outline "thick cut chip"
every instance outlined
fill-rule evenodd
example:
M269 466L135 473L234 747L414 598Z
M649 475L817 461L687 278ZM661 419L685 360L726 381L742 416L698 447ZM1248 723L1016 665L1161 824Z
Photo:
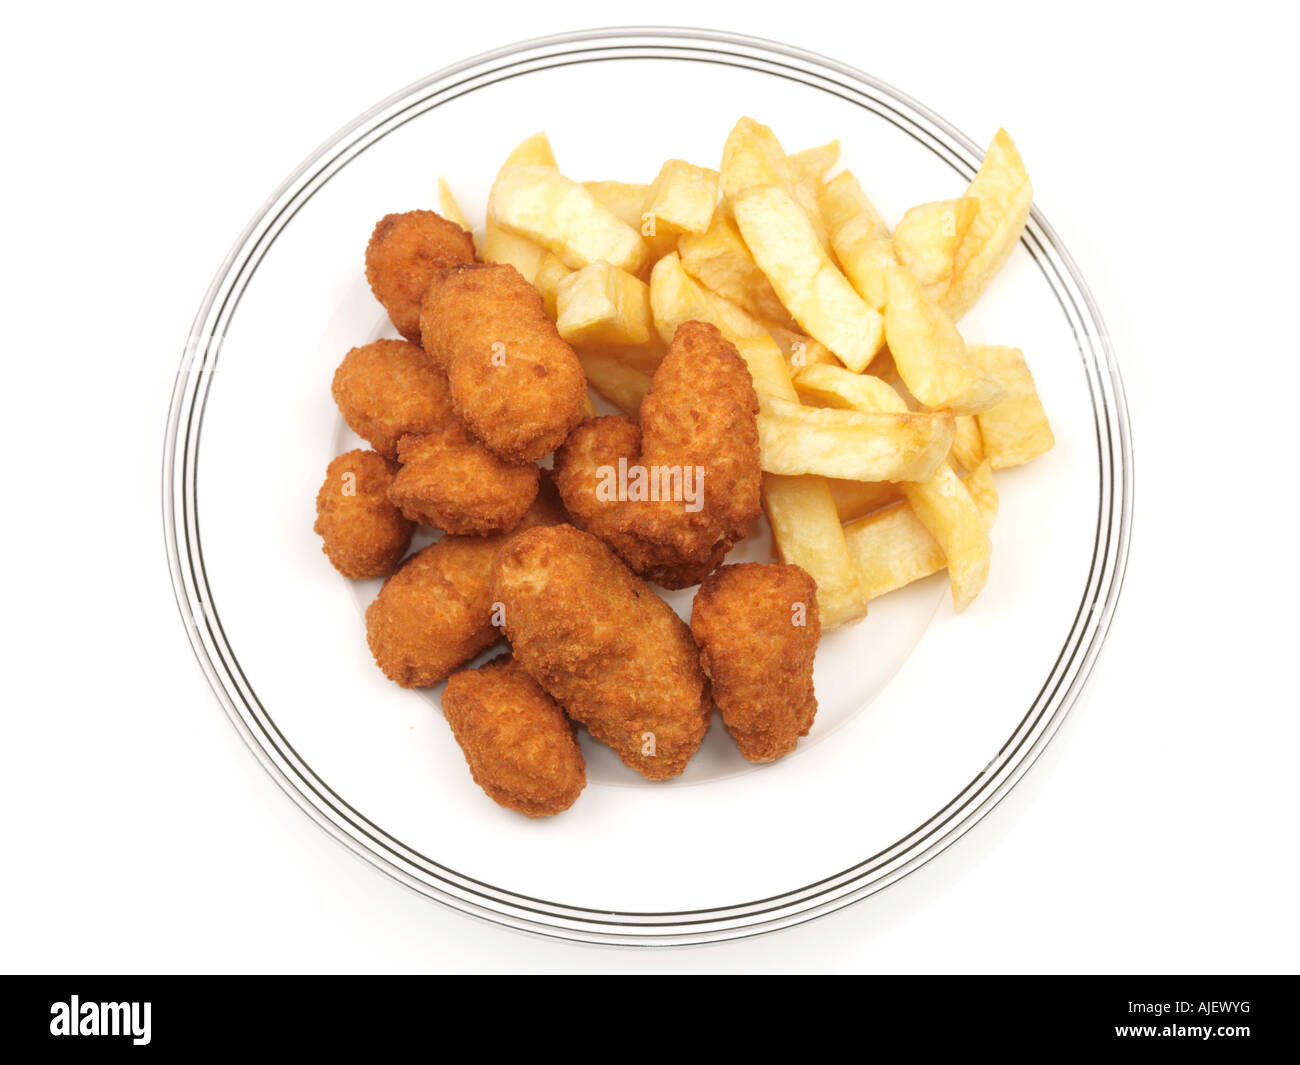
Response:
M978 416L960 415L955 418L955 435L951 456L965 469L969 471L976 469L984 459L985 454L982 435L978 421ZM973 346L967 349L972 350Z
M605 353L579 351L578 356L589 384L599 394L632 419L638 418L641 404L649 390L652 374L635 369L619 359Z
M974 197L966 196L960 199L923 204L910 208L895 227L892 239L892 247L897 260L912 273L931 300L938 300L946 290L952 278L956 254L976 214L978 202Z
M685 272L678 253L674 252L663 257L655 264L650 277L650 298L655 324L664 343L670 344L679 324L693 320L714 324L733 345L741 339L768 335L768 329L740 307L704 288Z
M643 222L642 213L646 198L650 191L650 186L646 184L627 183L616 181L586 181L584 186L600 204L632 228L640 231Z
M769 185L781 188L799 205L823 249L828 248L828 237L818 209L816 181L800 180L794 166L770 128L743 116L731 130L725 143L719 179L719 185L726 200L733 204L748 189Z
M954 322L960 319L975 303L1010 255L1020 238L1032 208L1033 188L1018 151L1006 131L1000 129L990 145L978 172L968 188L966 196L976 201L978 206L969 228L957 251L952 279L942 298L942 306Z
M900 484L888 482L864 482L827 478L826 482L830 489L840 521L846 523L871 513L883 507L897 502L904 497Z
M907 502L902 502L845 525L845 535L866 599L873 599L937 572L945 567L944 552ZM988 463L983 463L966 481L967 490L976 502L988 526L992 526L997 510L997 497Z
M705 288L737 305L755 317L766 319L792 329L796 324L750 253L730 213L720 210L715 212L707 231L702 234L685 234L678 242L678 252L683 269Z
M818 476L788 477L764 473L762 487L763 505L773 532L774 545L780 561L802 567L816 581L818 606L824 631L857 621L866 614L868 596L862 587L826 480Z
M562 337L574 346L617 345L642 346L655 345L663 353L651 310L649 286L638 278L603 261L599 261L563 277L557 287L557 327Z
M630 273L637 273L648 260L649 251L639 233L598 202L587 188L547 166L509 165L501 170L489 195L488 216L499 226L544 246L570 268L578 269L598 260L604 260Z
M987 580L991 550L987 522L967 488L949 463L945 462L935 476L922 483L904 484L903 490L915 515L935 539L943 553L950 576L950 586L955 611L961 613L982 589Z
M865 234L870 237L889 238L891 232L867 196L856 176L846 169L824 184L819 193L819 210L827 227L832 232L862 218Z
M866 374L856 374L846 369L829 366L811 366L795 374L795 386L801 397L819 405L849 410L903 413L908 409L904 400L893 387L880 378Z
M793 178L798 183L821 183L827 173L840 159L840 143L837 138L824 144L796 152L788 156Z
M785 306L808 334L827 346L847 367L859 372L865 370L883 340L882 316L857 293L844 275L839 272L809 222L807 214L789 194L776 186L760 186L748 190L731 204L741 233L753 256Z
M494 222L489 212L485 225L485 235L481 251L484 261L512 265L528 281L535 284L541 270L554 258L548 250L531 241L504 230ZM503 166L530 165L556 167L556 160L547 136L543 131L527 137L510 152Z
M888 271L888 299L884 318L887 342L899 374L910 392L922 404L932 410L947 409L959 414L973 414L989 409L1002 399L1005 393L995 378L988 375L969 358L965 342L945 313L925 296L917 280L905 269L895 266Z
M756 392L794 403L799 400L785 359L779 345L770 336L758 336L733 341L738 351L747 364Z
M438 182L439 213L448 220L456 224L466 231L472 232L472 227L467 220L446 179L440 176Z
M953 416L947 413L877 413L806 407L760 393L758 421L762 469L785 475L810 474L864 481L918 481L930 478L949 453L954 433Z
M978 429L982 437L983 451L995 470L1025 463L1054 447L1054 436L1034 384L1033 378L1019 349L984 345L971 345L969 351L972 361L999 380L1006 390L1006 396L1001 402L978 416Z
M670 159L664 163L644 201L640 231L649 243L656 259L675 248L678 240L684 234L701 234L708 230L717 203L718 191L718 173L677 159Z

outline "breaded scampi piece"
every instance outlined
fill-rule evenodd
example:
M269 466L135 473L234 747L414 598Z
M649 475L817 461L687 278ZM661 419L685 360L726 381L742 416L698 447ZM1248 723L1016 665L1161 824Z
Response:
M405 435L399 440L397 454L401 467L389 490L389 498L407 518L456 534L483 536L514 529L537 496L540 475L536 464L516 465L504 462L471 436L458 421L426 435Z
M424 347L447 374L456 412L475 436L506 461L520 463L535 461L561 444L581 418L587 383L575 351L561 338L536 289L511 266L503 264L476 264L449 268L436 274L422 300L421 329Z
M408 559L386 582L366 613L367 640L378 667L391 679L403 687L430 687L441 683L453 671L496 643L502 632L493 623L492 579L496 555L516 534L533 527L566 520L548 484L514 531L490 537L444 536Z
M572 725L560 707L508 653L476 669L466 669L451 675L442 696L443 714L464 754L475 782L499 805L532 817L552 816L570 807L586 785L585 763Z
M331 461L316 498L316 518L314 529L323 539L322 549L336 569L345 576L355 580L387 576L396 569L408 549L415 524L403 516L387 496L397 470L393 462L375 451L356 449L340 455Z
M498 556L493 598L502 604L505 629L518 662L577 721L647 779L662 780L679 775L704 738L712 711L709 684L700 667L698 652L686 624L599 539L568 524L534 529L513 538Z
M475 261L475 251L472 235L458 225L429 210L416 210L403 213L387 215L378 222L367 245L365 256L366 276L374 295L384 307L397 330L408 340L420 343L419 317L421 300L435 273L446 267Z
M814 580L797 565L748 563L724 566L705 578L692 606L691 631L699 646L702 667L712 681L714 697L725 724L744 757L754 763L770 762L790 752L811 729L817 708L813 685L813 664L821 629Z
M398 440L405 434L431 433L456 420L445 376L419 345L401 340L384 339L349 351L335 372L331 392L348 426L379 452L389 457L395 457Z
M556 454L557 486L576 523L607 541L636 573L669 588L688 587L713 570L759 515L761 478L757 428L757 400L748 368L735 348L712 325L691 321L679 326L641 407L640 429L622 415L586 420ZM610 469L618 470L620 459L630 474L635 467L644 476L648 499L628 476L625 498L612 498L608 485Z

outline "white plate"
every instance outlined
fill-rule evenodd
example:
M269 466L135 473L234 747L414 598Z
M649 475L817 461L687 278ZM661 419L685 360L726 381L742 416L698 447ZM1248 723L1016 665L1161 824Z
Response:
M865 897L925 862L984 815L1032 764L1077 696L1102 643L1123 576L1132 500L1132 461L1123 391L1100 317L1068 253L1037 210L1006 268L962 326L969 339L1023 347L1056 432L1056 449L1031 464L997 476L1001 499L989 585L965 615L954 617L942 575L875 602L865 623L824 637L816 664L818 720L795 754L760 770L741 760L718 721L681 780L651 785L588 741L589 786L570 811L538 822L496 807L475 787L431 693L406 692L382 678L367 650L361 613L378 583L349 584L328 566L312 528L314 496L329 458L353 443L329 396L331 374L348 347L391 332L363 280L362 251L375 220L386 212L433 206L436 177L446 175L470 217L481 219L492 176L507 151L526 134L546 128L565 171L576 177L648 180L668 155L715 166L726 133L742 111L772 126L791 149L841 137L845 157L887 219L914 203L957 196L978 166L981 148L914 101L855 69L778 44L699 30L622 30L576 33L512 46L449 68L379 104L326 143L279 188L236 243L203 302L176 383L168 427L163 492L168 551L181 613L203 669L235 725L282 788L326 830L400 882L457 909L498 923L566 939L625 944L683 944L737 938L806 921ZM764 528L734 558L766 556ZM688 614L691 591L667 596Z

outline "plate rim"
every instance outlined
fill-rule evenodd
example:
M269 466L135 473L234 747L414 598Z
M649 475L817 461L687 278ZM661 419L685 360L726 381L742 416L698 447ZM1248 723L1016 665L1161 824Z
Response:
M539 62L584 52L645 51L648 58L703 59L699 56L659 55L658 51L699 51L780 68L748 67L779 76L798 74L847 89L894 111L914 127L924 119L927 139L911 134L969 179L983 154L976 143L926 106L864 71L817 53L774 41L720 30L659 26L594 28L533 38L484 52L443 68L387 96L318 146L270 195L240 234L209 285L185 346L168 413L162 465L163 520L169 567L179 612L199 665L232 724L272 778L314 822L354 854L425 897L491 924L567 941L628 946L683 946L743 939L808 922L865 899L933 859L988 815L1034 764L1079 699L1103 646L1123 586L1130 544L1134 494L1131 424L1119 367L1098 307L1074 260L1036 206L1022 241L1046 277L1042 256L1053 259L1085 331L1075 330L1097 422L1099 461L1103 426L1111 446L1112 471L1100 462L1097 543L1107 537L1100 564L1096 548L1077 617L1041 691L990 765L929 819L885 849L836 874L767 899L689 911L632 913L540 901L445 869L455 880L434 884L416 859L443 868L392 838L399 850L379 841L369 830L386 835L315 776L260 705L224 636L201 565L195 570L194 548L199 540L195 479L202 411L224 333L210 327L220 323L225 304L212 316L222 292L237 305L253 250L291 220L280 218L295 201L299 207L353 155L338 161L346 151L381 129L380 137L423 111L401 119L425 90L448 91L482 77ZM1026 723L1064 661L1056 692L1026 731ZM204 632L213 649L230 653L225 679L211 656ZM319 785L359 820L337 819L338 809L317 789ZM267 724L284 746L269 750L256 732L275 745ZM958 812L929 831L924 831L958 803ZM502 59L514 60L504 68L484 69ZM864 873L862 867L897 852ZM601 59L639 58L611 53ZM873 111L862 98L849 100Z

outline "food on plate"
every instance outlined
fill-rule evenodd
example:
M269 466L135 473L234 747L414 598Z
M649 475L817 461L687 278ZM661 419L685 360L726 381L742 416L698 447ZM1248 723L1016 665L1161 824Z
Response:
M973 306L1002 267L1019 241L1032 209L1033 188L1017 148L1005 130L1000 129L989 146L979 169L964 195L977 203L975 214L955 256L952 278L940 301L945 312L955 323Z
M971 360L964 340L942 308L925 295L919 282L902 266L891 266L887 272L887 304L885 312L885 335L897 370L908 389L919 402L931 410L946 409L955 414L975 414L988 409L1000 401L1005 393L999 382Z
M792 196L777 185L751 187L731 203L742 236L779 298L809 335L821 342L848 367L859 372L865 370L879 349L884 334L881 314L861 297L835 265L806 212Z
M861 583L862 593L869 601L941 570L946 566L945 552L917 516L908 502L904 501L877 511L846 526L844 531ZM990 528L997 510L997 498L990 465L985 462L966 479L966 487Z
M588 189L564 176L554 166L510 164L502 168L492 188L488 203L488 215L499 227L540 245L555 254L567 268L578 269L600 260L635 274L647 263L650 252L640 233L602 205Z
M1026 463L1054 447L1054 436L1023 355L1019 349L987 345L971 345L969 350L972 361L999 380L1007 394L1001 402L976 416L977 429L984 451L994 469L1001 469Z
M396 466L390 459L374 451L358 449L339 455L330 462L316 498L316 521L313 529L323 538L322 550L340 573L352 579L366 579L386 576L395 570L409 547L414 527L388 499L387 493L396 472Z
M443 713L468 763L473 779L497 804L532 817L551 816L570 808L586 785L585 764L572 726L562 709L510 655L503 655L480 667L456 672L448 679L442 698Z
M366 614L367 639L378 666L401 686L448 683L442 705L475 779L495 802L535 818L569 807L586 783L574 722L651 781L677 777L702 742L715 700L743 757L765 763L791 752L814 723L813 662L820 634L861 622L874 599L946 568L955 611L965 611L988 581L998 500L993 474L1049 451L1055 438L1021 350L967 340L958 325L1019 242L1032 208L1032 187L1015 144L999 129L967 189L936 190L888 222L842 159L838 139L787 154L773 129L744 116L729 130L715 170L673 157L633 180L579 180L561 171L546 133L529 135L508 153L489 190L478 263L472 224L441 177L435 187L439 209L384 216L366 248L366 277L403 337L353 348L335 373L332 393L348 425L374 448L336 457L318 496L317 528L332 564L350 577L389 576ZM764 512L775 562L725 564ZM675 590L699 583L689 628L645 581ZM416 522L443 530L442 538L403 561ZM505 634L513 652L479 669L460 669ZM595 395L622 413L598 417ZM536 465L554 452L554 472Z
M518 524L538 493L539 469L532 463L519 465L505 462L472 437L457 420L444 427L426 434L410 434L399 439L397 455L401 468L393 480L387 495L406 517L450 533L481 536L510 530Z
M425 349L447 375L456 413L478 439L507 462L533 462L560 445L580 419L586 392L582 368L572 348L561 338L536 289L511 266L474 263L442 271L433 280L424 296L421 325Z
M786 475L811 474L868 481L923 480L933 475L950 451L954 434L954 417L946 412L890 413L808 407L765 395L760 397L759 433L764 471Z
M418 345L407 341L383 339L350 350L336 370L332 385L333 397L348 426L384 456L395 457L399 438L408 434L434 432L455 418L445 376Z
M530 530L513 538L498 557L493 597L502 604L504 627L518 662L576 721L584 725L595 739L610 746L623 762L653 781L679 776L701 743L713 711L708 681L699 667L698 651L686 624L598 538L567 524Z
M385 675L403 687L430 687L441 683L453 671L493 645L502 634L493 622L492 573L497 554L513 537L535 526L562 522L565 518L551 491L543 490L520 524L511 532L489 537L445 535L412 556L387 580L366 612L367 639L375 661Z
M475 249L472 236L468 230L428 209L385 215L375 227L365 253L366 276L375 297L384 307L397 330L409 341L420 341L420 306L423 295L434 275L444 267L475 261Z
M747 761L768 763L794 750L799 738L810 732L817 708L813 685L813 662L820 634L815 581L795 565L748 563L723 566L704 579L693 603L690 629L700 649L701 666L712 682L713 695L728 731Z
M950 285L954 270L956 255L969 229L978 208L978 200L969 195L959 199L922 204L910 208L899 221L892 236L892 249L899 263L911 272L931 300L939 301Z
M640 427L619 415L585 422L555 455L557 486L575 523L606 540L635 573L671 589L698 583L747 532L760 511L760 477L756 415L759 406L746 363L716 328L698 321L680 325L640 407Z

